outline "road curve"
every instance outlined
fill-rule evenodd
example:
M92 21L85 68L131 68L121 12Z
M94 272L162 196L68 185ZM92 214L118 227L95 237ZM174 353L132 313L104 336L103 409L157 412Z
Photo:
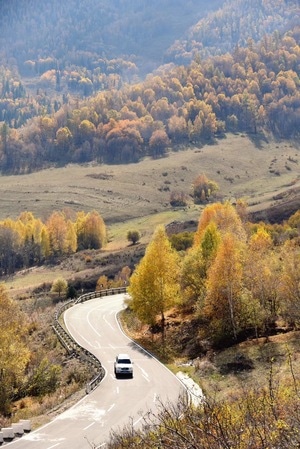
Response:
M73 306L64 313L65 324L69 332L78 343L99 358L105 370L105 377L97 388L71 408L60 415L48 424L7 445L19 449L84 449L105 447L105 443L108 439L111 431L117 431L130 422L137 426L142 423L143 417L150 409L154 411L161 402L175 402L185 390L182 383L168 369L149 354L129 339L122 331L118 323L117 314L124 306L125 293L95 299ZM113 364L115 356L119 352L128 353L133 361L134 374L133 379L116 379L113 370Z

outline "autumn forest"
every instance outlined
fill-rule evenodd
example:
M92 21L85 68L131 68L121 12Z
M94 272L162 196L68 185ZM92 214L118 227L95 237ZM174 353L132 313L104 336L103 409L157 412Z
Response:
M228 131L254 133L269 132L278 138L295 139L299 136L299 27L295 22L296 1L284 2L266 2L262 10L251 7L244 1L245 14L253 26L253 37L250 33L246 41L238 38L246 24L237 16L231 26L238 22L241 28L235 32L235 42L231 31L231 47L224 53L213 51L206 55L195 44L194 29L191 39L190 59L186 65L177 65L175 57L157 68L140 81L139 77L138 58L135 62L117 57L112 60L100 59L92 51L72 54L76 61L62 61L49 49L43 48L44 58L25 60L22 52L8 41L12 48L12 63L0 65L0 121L1 125L0 146L1 150L0 165L2 173L23 173L35 171L53 165L60 166L69 163L82 163L93 161L115 164L124 164L138 161L146 156L161 157L171 148L184 144L212 141ZM262 23L274 7L273 3L277 5L278 14L282 13L282 8L286 6L280 22L272 25L282 27L282 33L277 29L266 35L261 27L254 33L254 22ZM211 36L211 47L216 40L223 41L227 34L228 9L224 8L209 20L216 21L220 34ZM207 30L207 41L211 34L204 19L197 24L199 40ZM31 86L34 80L37 87L34 93ZM11 16L12 23L17 23L18 18ZM210 49L209 41L204 48ZM33 45L32 52L39 50ZM257 18L258 10L262 15Z
M68 168L69 164L117 167L123 165L161 161L186 149L221 144L229 133L259 141L285 142L295 149L295 156L285 156L294 164L291 190L299 181L300 95L300 12L298 0L213 0L208 3L203 0L72 0L68 1L12 0L0 4L0 172L2 177L17 178L47 169ZM216 354L240 344L267 345L273 335L298 334L300 327L300 208L271 223L250 216L247 199L218 195L219 184L200 172L185 190L170 190L171 180L163 179L170 198L163 210L199 211L193 230L171 232L167 225L157 224L149 240L135 226L127 225L127 242L109 247L112 240L100 210L54 210L42 219L29 210L13 217L0 217L0 278L9 283L17 275L44 266L63 271L66 265L74 271L67 280L61 275L51 284L44 281L37 288L11 299L3 283L0 287L0 427L10 422L12 416L40 415L82 388L90 375L88 367L65 355L51 329L51 318L56 304L87 291L126 286L129 293L121 322L130 334L168 364L197 360L193 374L200 382L209 371L210 381L222 382L226 375L214 366ZM300 425L298 379L293 363L299 355L288 354L289 380L285 377L277 389L271 367L267 384L260 390L252 385L247 392L235 384L224 402L209 398L204 406L181 413L185 403L170 411L163 404L159 426L153 417L153 432L135 433L131 429L113 437L110 448L154 447L264 449L268 447L298 447ZM117 182L117 176L93 173L86 177ZM250 356L239 364L243 372L255 369ZM181 183L186 184L187 165L182 165ZM270 164L268 176L280 176ZM83 267L82 277L75 286L76 274ZM162 179L170 173L162 171Z

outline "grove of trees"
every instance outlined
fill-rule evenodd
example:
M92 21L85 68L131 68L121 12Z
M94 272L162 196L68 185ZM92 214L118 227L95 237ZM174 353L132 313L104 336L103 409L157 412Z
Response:
M237 46L232 53L212 56L202 60L197 58L186 67L170 64L147 76L145 81L100 92L72 106L66 103L61 105L56 112L33 118L22 130L12 129L14 122L5 120L0 125L0 168L3 173L21 173L39 169L52 164L81 163L93 161L115 164L135 162L148 155L155 158L164 156L170 147L183 144L207 142L229 131L254 133L268 132L280 138L293 139L299 136L299 35L297 26L283 34L266 35L259 43L248 42L246 47Z
M54 211L44 223L41 219L35 217L32 213L27 211L22 213L15 221L10 218L0 221L0 276L11 274L18 270L51 261L58 257L74 253L78 250L87 249L99 249L106 243L106 227L104 221L97 211L92 211L87 213L79 212L72 217L67 209L66 211Z
M248 336L255 337L272 334L279 320L284 320L286 328L298 328L300 323L300 297L299 293L300 277L300 261L299 238L300 224L298 211L283 225L269 225L263 222L256 224L246 221L244 213L239 215L238 210L243 211L243 207L235 207L227 202L212 204L206 207L200 217L192 246L185 250L175 241L180 253L174 250L162 228L158 228L141 261L130 278L129 291L131 298L128 305L141 321L151 326L158 324L164 333L165 317L166 311L173 307L192 311L198 322L198 336L200 340L209 342L210 347L222 347L244 339Z

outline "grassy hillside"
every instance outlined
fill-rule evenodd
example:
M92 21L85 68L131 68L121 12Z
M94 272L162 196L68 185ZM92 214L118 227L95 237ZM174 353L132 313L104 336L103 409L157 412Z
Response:
M254 219L275 222L281 222L299 209L300 199L300 184L299 149L297 145L289 142L263 141L252 141L249 137L231 134L214 145L187 148L179 152L172 152L167 157L157 160L147 159L135 164L123 166L113 166L90 164L83 166L71 165L63 168L46 170L28 175L1 177L0 192L2 199L0 206L0 220L10 217L16 219L20 213L27 210L44 220L55 210L71 209L75 212L96 210L103 218L107 227L109 240L105 248L101 251L102 255L94 254L95 262L86 264L84 255L77 258L68 258L68 262L57 268L44 267L19 274L7 280L7 285L11 293L17 295L44 282L52 283L60 274L69 279L79 277L97 279L103 271L113 273L130 264L133 249L128 247L127 232L134 229L140 232L142 246L148 243L156 226L177 221L183 222L192 221L195 229L203 207L195 204L190 196L188 206L183 208L173 208L170 204L170 195L172 191L184 191L188 196L191 192L192 183L198 175L203 173L219 185L218 201L229 200L234 202L238 198L244 198L249 205L248 210ZM118 256L119 265L113 262L114 254L131 249L128 253ZM103 267L98 261L111 253L113 258L105 262Z
M164 221L170 221L178 215L170 205L170 192L183 190L188 196L191 192L192 183L198 175L204 173L219 185L219 200L244 198L250 206L250 210L267 209L276 204L288 200L288 192L296 191L299 186L300 167L298 143L252 140L249 136L229 134L225 139L221 139L215 144L201 147L191 146L176 152L169 153L166 157L155 160L147 159L135 164L113 166L100 164L72 165L62 168L45 170L41 172L17 176L1 176L0 192L2 200L0 204L0 220L8 216L15 218L24 210L32 211L37 217L46 218L51 211L65 208L88 211L95 209L99 212L109 227L113 225L119 227L121 223L136 219L135 225L143 230L143 217L154 216L158 213L166 214ZM194 207L192 199L189 207L179 213L188 219L198 217L199 209Z

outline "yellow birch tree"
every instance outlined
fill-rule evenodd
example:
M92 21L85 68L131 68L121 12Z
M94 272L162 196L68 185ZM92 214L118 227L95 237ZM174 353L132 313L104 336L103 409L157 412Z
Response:
M239 331L241 327L240 319L241 311L241 304L239 300L242 290L242 276L241 249L239 243L232 234L228 233L222 239L217 255L208 272L207 287L207 293L205 301L204 314L209 321L209 325L212 337L216 341L220 341L224 338L232 338L236 340Z
M67 239L67 235L68 227L64 215L60 212L55 211L51 215L47 221L46 225L48 230L50 247L50 251L54 256L61 255L66 253Z
M183 292L184 301L187 306L196 306L199 310L202 308L206 290L207 271L215 257L221 238L214 222L208 224L202 236L202 239L200 243L194 245L189 251L185 257L182 265L181 276L181 285Z
M277 316L279 304L279 293L280 266L278 257L273 250L272 238L263 225L259 225L255 233L250 237L245 255L244 268L244 283L246 287L251 293L252 297L258 300L261 305L263 311L262 316L266 327L272 325Z
M150 325L154 325L157 321L157 317L160 316L162 332L162 339L164 342L165 326L165 312L177 303L180 299L179 288L179 284L180 260L178 255L171 245L167 237L165 230L163 226L158 226L155 231L153 239L148 246L144 256L138 265L130 279L130 283L128 291L131 297L130 306L141 321Z
M300 248L295 245L294 247L289 241L284 247L281 254L282 268L283 266L280 282L281 304L282 313L286 318L288 323L298 328L300 324Z

